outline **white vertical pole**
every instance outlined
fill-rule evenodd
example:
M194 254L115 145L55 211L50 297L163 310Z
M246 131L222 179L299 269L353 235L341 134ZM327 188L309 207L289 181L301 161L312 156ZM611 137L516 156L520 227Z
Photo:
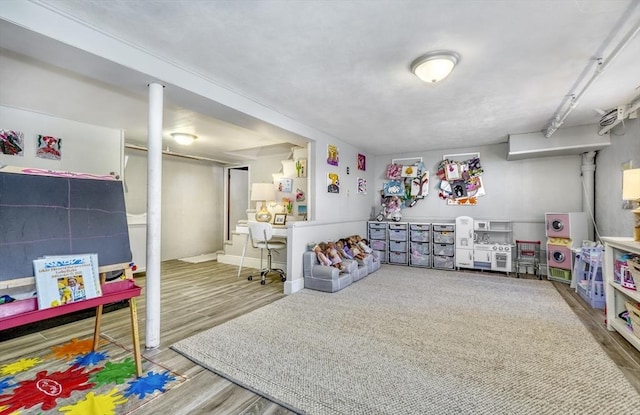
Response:
M147 246L146 281L146 348L157 348L160 343L160 311L161 292L160 288L161 276L160 270L161 258L161 221L162 159L162 131L163 109L163 86L157 83L150 83L149 88L148 130L147 213Z

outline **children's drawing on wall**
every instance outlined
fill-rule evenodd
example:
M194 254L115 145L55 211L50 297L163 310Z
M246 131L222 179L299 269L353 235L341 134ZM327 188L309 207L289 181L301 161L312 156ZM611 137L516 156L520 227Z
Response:
M328 184L327 191L330 193L339 193L340 188L339 187L339 175L336 173L328 173L327 178L327 186Z
M366 179L358 177L357 180L357 193L359 194L366 195L367 193L367 183Z
M291 214L293 210L293 203L292 199L288 198L284 197L286 198L282 198L282 205L288 214Z
M293 179L288 178L284 178L279 180L278 187L278 191L284 193L292 193Z
M327 150L327 162L329 165L338 166L339 164L339 153L338 148L334 145L328 145Z
M436 174L441 181L439 187L439 197L444 200L450 205L477 205L477 198L486 194L481 176L483 172L479 156L463 161L459 161L451 160L446 158L442 160L438 166Z
M12 130L8 130L0 129L0 154L20 156L24 155L23 148L24 150L24 133L20 131Z
M299 188L297 188L296 191L296 202L300 202L305 200L305 194L303 190Z
M359 153L357 156L357 169L362 171L366 171L366 156L362 154Z
M36 156L40 158L55 160L61 160L61 139L52 136L48 136L38 135L38 140L37 142L38 146Z
M306 177L306 172L307 160L305 159L299 159L301 160L297 160L295 164L297 175L298 178L302 178Z

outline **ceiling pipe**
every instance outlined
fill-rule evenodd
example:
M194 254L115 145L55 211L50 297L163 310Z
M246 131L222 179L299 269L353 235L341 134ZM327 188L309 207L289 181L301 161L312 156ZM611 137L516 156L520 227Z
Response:
M640 30L640 21L638 21L611 53L604 61L599 61L594 74L593 75L578 94L571 94L571 99L567 108L563 111L558 110L553 118L553 120L546 129L545 134L545 138L550 138L557 129L561 126L568 116L577 105L584 94L591 86L597 78L599 78L611 63L635 36Z
M162 154L178 157L195 160L211 162L226 165L232 165L238 163L235 163L204 157L192 155L187 155L173 152L169 150L163 150ZM143 151L148 151L147 147L131 144L125 143L124 147L129 149L133 149Z

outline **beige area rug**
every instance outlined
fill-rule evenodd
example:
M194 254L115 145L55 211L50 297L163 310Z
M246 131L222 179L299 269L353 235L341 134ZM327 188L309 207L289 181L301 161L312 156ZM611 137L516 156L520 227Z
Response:
M387 266L339 292L331 294L305 290L175 344L173 349L224 377L299 413L321 414L640 414L640 396L585 328L551 284L544 281L524 280L498 276L393 266Z

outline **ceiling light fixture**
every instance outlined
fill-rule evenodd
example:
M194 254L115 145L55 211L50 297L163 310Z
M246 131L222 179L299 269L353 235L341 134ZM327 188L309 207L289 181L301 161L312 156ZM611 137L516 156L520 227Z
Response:
M175 141L179 144L184 145L191 145L198 138L195 135L187 133L171 133L171 135Z
M411 66L411 70L418 78L427 83L436 83L442 80L448 76L460 60L460 55L451 51L444 51L440 50L427 53L414 60Z

